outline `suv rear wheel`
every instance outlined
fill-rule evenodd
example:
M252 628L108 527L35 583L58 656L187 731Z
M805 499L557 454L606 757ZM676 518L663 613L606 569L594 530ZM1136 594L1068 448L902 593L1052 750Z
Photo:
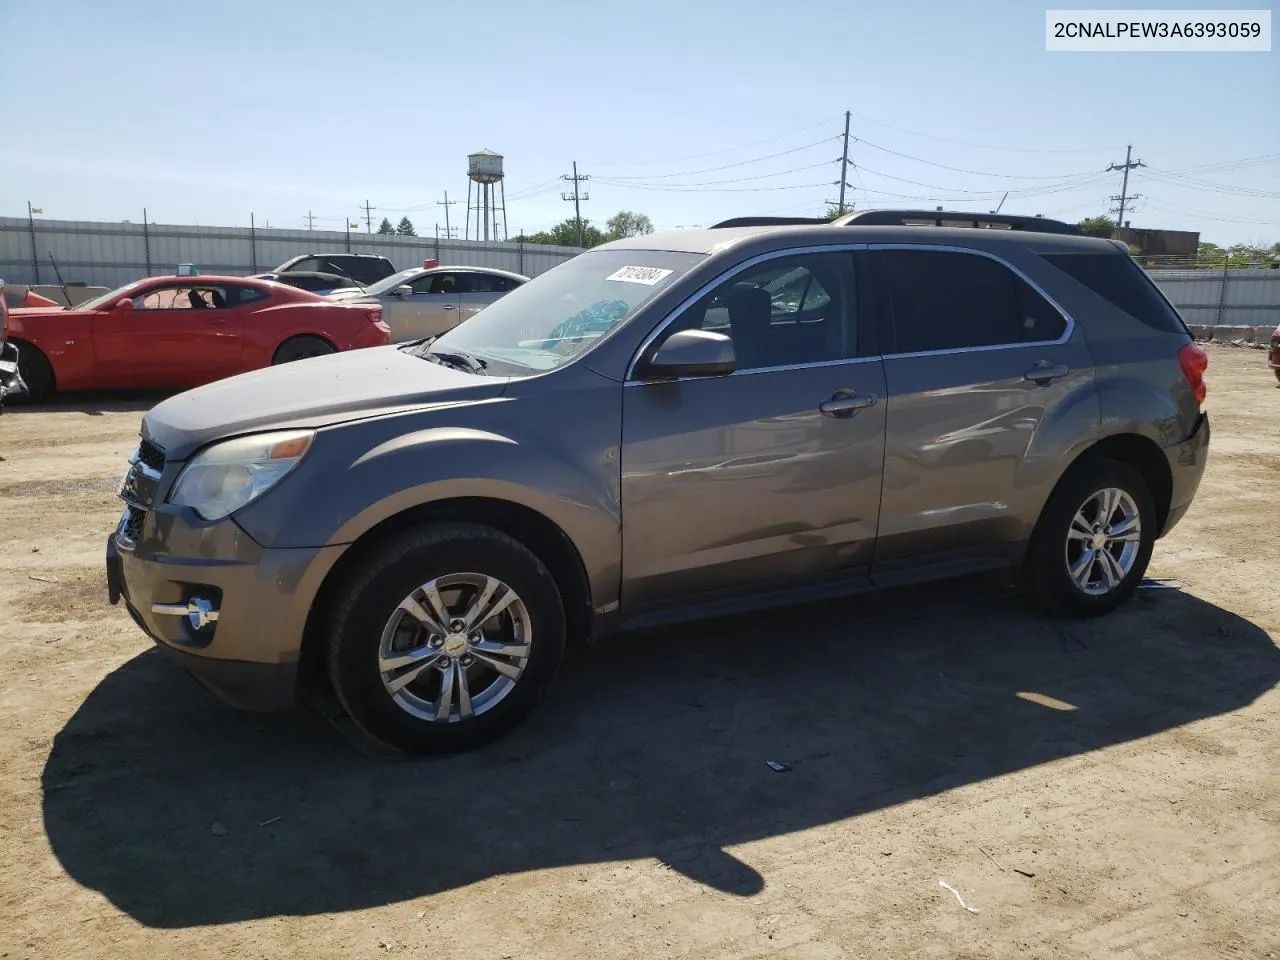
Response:
M1031 591L1050 609L1069 616L1084 617L1099 615L1113 610L1131 596L1146 572L1156 537L1156 509L1148 486L1139 471L1122 462L1100 458L1089 458L1072 467L1046 505L1027 556L1026 577Z
M496 530L475 524L439 524L412 530L389 543L358 570L341 594L329 632L328 669L336 694L354 721L371 736L411 753L439 753L471 748L497 738L519 724L533 709L558 669L564 648L565 619L558 587L546 567L523 545Z

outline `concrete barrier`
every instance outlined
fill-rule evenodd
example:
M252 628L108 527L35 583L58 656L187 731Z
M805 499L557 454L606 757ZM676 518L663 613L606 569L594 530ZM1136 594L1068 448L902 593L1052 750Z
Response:
M1238 325L1203 325L1187 324L1193 336L1197 340L1212 340L1228 342L1239 341L1262 345L1267 345L1276 329L1276 325L1260 325L1256 326Z

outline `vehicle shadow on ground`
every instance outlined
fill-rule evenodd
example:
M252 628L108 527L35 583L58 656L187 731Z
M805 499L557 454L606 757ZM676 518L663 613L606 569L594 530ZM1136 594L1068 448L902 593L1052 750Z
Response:
M723 847L818 826L1242 708L1280 681L1280 652L1262 629L1235 615L1176 590L1142 591L1126 608L1097 622L1050 621L1005 592L969 582L632 636L568 665L541 710L519 732L479 753L427 761L383 762L357 754L316 717L245 715L219 706L153 651L139 656L105 678L56 737L43 776L45 826L53 851L71 876L145 925L168 928L228 923L267 916L348 911L420 897L494 876L559 866L652 857L715 889L746 897L762 890L765 878L724 851ZM1018 696L1041 693L1076 709L1051 708ZM775 773L767 759L791 766Z
M100 416L106 413L145 413L157 404L173 395L175 391L139 390L130 391L96 392L57 394L39 403L30 403L20 397L7 400L3 408L3 415L27 415L47 413L82 413L88 416Z

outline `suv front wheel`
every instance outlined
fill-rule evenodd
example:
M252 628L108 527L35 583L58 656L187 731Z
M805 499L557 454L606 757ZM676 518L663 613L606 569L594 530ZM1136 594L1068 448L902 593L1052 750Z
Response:
M564 649L565 625L562 601L555 580L538 558L520 543L494 529L474 524L448 523L413 529L390 542L359 568L338 599L328 638L328 670L337 696L353 720L371 736L407 752L423 754L464 750L489 742L516 726L535 706L557 670Z
M1147 570L1156 535L1156 512L1150 489L1140 473L1126 464L1102 457L1085 459L1070 469L1045 507L1028 553L1025 572L1030 590L1049 608L1066 616L1082 617L1097 616L1115 609L1132 595Z

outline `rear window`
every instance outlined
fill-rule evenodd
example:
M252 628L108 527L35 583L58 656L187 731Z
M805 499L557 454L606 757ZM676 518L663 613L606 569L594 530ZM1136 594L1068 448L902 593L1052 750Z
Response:
M1041 254L1044 259L1090 289L1104 299L1146 325L1162 332L1186 334L1187 330L1180 317L1164 298L1151 280L1131 258L1126 255L1085 253L1081 254Z

